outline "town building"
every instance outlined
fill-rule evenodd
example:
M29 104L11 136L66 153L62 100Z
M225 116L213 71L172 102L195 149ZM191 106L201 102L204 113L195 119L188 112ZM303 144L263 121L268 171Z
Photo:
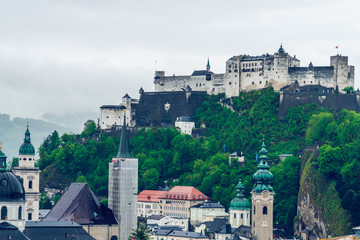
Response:
M135 112L135 105L139 104L139 99L132 99L127 93L122 99L122 103L119 105L102 105L100 108L100 114L99 125L100 129L104 130L105 129L110 129L114 126L122 126L124 119L125 115L125 111L128 113L125 120L127 126L135 126L134 118Z
M206 201L210 200L210 198L204 194L194 187L186 186L175 186L166 193L161 197L160 196L161 215L175 217L190 218L190 209L191 207Z
M194 120L191 119L191 117L184 116L180 116L180 117L176 119L175 123L175 127L181 130L181 133L187 134L191 135L192 134L192 130L195 128L195 124Z
M138 160L132 157L129 150L129 142L125 119L126 119L126 114L123 123L118 152L116 156L109 165L109 185L108 189L109 193L109 207L113 212L119 224L120 240L127 239L133 230L137 228L137 206L138 184Z
M18 240L31 240L21 232L18 228L13 225L12 225L7 222L3 222L1 223L0 224L0 239L7 240L13 240L11 239Z
M251 210L250 203L246 197L244 195L243 190L244 192L244 187L240 179L239 182L236 187L236 191L237 193L234 199L231 201L230 206L230 214L229 222L233 228L236 228L242 225L246 226L250 226L250 212Z
M240 164L243 168L245 165L245 157L243 153L234 152L234 153L229 154L229 166L231 166L231 163L232 159L236 159Z
M47 240L51 239L58 240L69 240L73 239L90 240L102 240L108 238L95 238L91 236L85 231L81 225L73 221L30 221L26 223L24 234L31 240ZM14 240L18 240L15 237ZM113 240L113 238L110 239Z
M226 73L215 74L210 71L210 65L208 61L206 70L196 70L191 75L181 76L165 76L165 71L156 71L154 79L155 92L176 91L180 91L189 87L196 91L205 91L209 94L214 94L225 93L226 97L230 97L239 96L240 91L246 91L262 89L271 86L277 91L283 87L297 81L301 86L310 85L320 85L331 88L341 90L347 87L354 87L354 66L348 65L348 56L342 56L338 54L330 57L330 66L315 66L311 63L306 67L300 67L300 60L288 54L281 45L277 52L273 54L263 54L259 56L240 55L234 56L227 60L225 65Z
M137 216L140 217L146 217L146 218L152 215L160 215L160 209L159 198L163 196L166 191L146 190L141 191L138 196L137 211Z
M35 167L35 149L31 142L29 127L29 124L27 124L27 128L25 134L24 143L20 146L19 151L19 166L14 168L14 174L22 178L25 191L25 216L27 221L39 221L39 216L40 186L40 171L38 167Z
M0 222L6 222L16 227L21 231L23 231L25 227L25 192L24 188L22 184L22 179L18 177L12 172L7 170L6 159L6 155L2 151L2 147L0 142ZM3 225L4 227L9 225Z
M164 229L164 227L173 227L175 226L179 228L179 230L186 231L190 230L189 229L189 222L187 218L172 217L159 215L152 215L148 217L146 221L147 221L148 226L152 226L155 229L159 228Z
M210 221L214 219L215 218L226 218L229 216L228 215L225 211L225 207L219 203L211 202L203 202L194 206L190 207L190 224L195 225L206 221Z
M203 240L209 240L209 237L200 233L193 232L189 232L174 230L163 230L159 229L152 232L151 233L151 240L198 240L196 239Z
M252 191L252 208L251 233L255 240L273 240L273 211L274 191L270 184L270 182L273 177L272 173L269 171L269 167L267 161L267 151L263 142L262 148L259 152L259 160L258 169L256 173L254 173L253 178L256 183L256 185Z
M95 239L110 240L117 240L119 235L119 229L118 224L112 211L98 200L98 199L86 183L72 183L68 189L46 216L42 219L41 224L37 222L33 224L27 223L26 228L30 227L35 228L38 226L48 226L48 231L53 227L67 227L71 226L71 223L76 223L81 225L83 229ZM61 222L64 224L56 225L56 222Z

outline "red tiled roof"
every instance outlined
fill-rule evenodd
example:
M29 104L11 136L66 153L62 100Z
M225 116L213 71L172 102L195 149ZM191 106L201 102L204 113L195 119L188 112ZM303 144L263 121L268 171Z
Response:
M165 192L162 198L171 199L194 200L209 200L210 198L204 194L194 187L188 186L176 186L167 192Z
M143 191L139 193L138 198L138 202L159 202L159 198L163 196L166 191L162 191L148 190L143 190Z

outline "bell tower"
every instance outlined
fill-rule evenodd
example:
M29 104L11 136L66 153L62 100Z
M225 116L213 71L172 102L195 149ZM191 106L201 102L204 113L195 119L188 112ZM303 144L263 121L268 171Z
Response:
M251 209L250 204L248 200L244 195L244 187L240 179L239 182L236 187L236 191L237 193L235 197L231 202L230 205L230 213L229 224L230 222L232 228L237 228L242 225L246 226L250 226L250 213Z
M23 180L23 184L25 192L25 219L28 221L38 221L39 211L39 206L40 196L39 185L40 171L38 167L35 167L35 149L31 142L29 127L29 123L27 123L27 128L25 134L24 143L20 146L19 151L19 167L15 167L13 171L15 175L20 176Z
M252 191L252 217L251 232L254 239L259 240L273 240L273 202L275 193L273 189L270 185L270 182L273 177L272 173L269 171L269 167L267 161L268 157L266 156L267 152L265 144L263 142L262 147L263 148L259 151L260 155L259 160L260 162L257 167L258 169L256 173L254 173L253 178L256 183L256 185Z

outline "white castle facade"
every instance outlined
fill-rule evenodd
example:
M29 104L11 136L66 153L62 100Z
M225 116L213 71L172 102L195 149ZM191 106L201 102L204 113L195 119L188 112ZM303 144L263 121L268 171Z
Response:
M210 65L208 61L206 70L196 70L189 76L165 76L165 71L156 71L154 79L155 92L172 91L179 91L184 90L188 87L195 91L205 91L209 94L214 94L225 93L225 97L230 97L239 96L240 91L245 91L256 90L271 86L278 92L282 87L298 82L299 86L310 85L319 85L336 89L340 91L346 87L354 87L354 66L349 65L347 56L336 55L330 57L330 66L314 66L311 62L308 67L300 67L300 61L295 56L291 56L280 46L279 50L273 54L264 54L260 56L256 56L242 55L234 56L226 61L226 73L216 74L210 71Z

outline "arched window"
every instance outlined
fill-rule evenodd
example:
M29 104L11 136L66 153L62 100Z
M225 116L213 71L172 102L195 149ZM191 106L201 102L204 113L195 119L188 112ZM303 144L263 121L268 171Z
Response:
M236 218L236 213L234 213L234 218Z
M32 190L33 185L32 181L29 181L28 185L30 190L31 188Z
M241 219L243 219L243 214L241 212Z
M118 240L118 237L114 235L111 237L111 240Z
M22 218L22 207L20 206L18 210L18 219L21 220Z
M7 217L8 211L6 206L3 206L1 209L1 220L5 220Z
M263 215L267 215L267 207L265 205L263 208Z

